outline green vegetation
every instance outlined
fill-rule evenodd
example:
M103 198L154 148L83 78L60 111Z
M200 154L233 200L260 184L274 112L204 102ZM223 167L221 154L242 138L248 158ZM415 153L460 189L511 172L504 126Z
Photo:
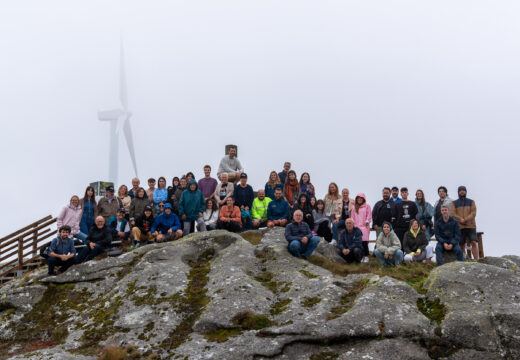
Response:
M286 298L278 301L271 305L270 314L272 315L276 315L281 313L285 311L288 307L292 300L288 298Z
M226 341L231 337L237 336L243 333L242 329L232 328L230 329L218 329L213 331L209 331L205 333L204 334L204 339L205 337L208 341L221 343Z
M318 354L312 354L309 359L310 360L334 360L338 358L339 356L340 355L334 352L321 352Z
M302 306L305 307L312 307L322 301L320 297L304 297L303 301L301 303Z
M353 307L355 300L359 294L365 287L369 280L362 280L353 284L349 287L344 290L349 291L340 297L339 305L331 309L331 313L327 316L327 320L331 320L337 318L348 311Z
M207 304L209 303L210 299L206 294L207 290L205 287L209 279L208 275L210 271L210 261L213 257L215 253L214 248L210 248L202 253L197 260L188 262L191 269L188 275L189 282L184 292L184 294L178 297L176 309L178 312L183 314L183 319L164 341L159 345L166 350L175 349L188 339L188 335L192 332L192 328L195 322L198 318Z
M242 233L240 233L240 236L253 245L258 245L261 241L263 237L263 236L259 231L251 230L250 231L246 231Z
M146 353L141 353L138 349L133 346L120 347L108 346L101 351L101 354L98 358L98 360L128 360L139 359L150 360L159 359L159 355L156 354L150 351L144 352Z
M316 278L319 276L314 274L313 274L305 270L299 270L300 274L301 273L310 279Z
M232 319L232 323L238 326L244 330L259 330L271 326L273 324L266 315L260 314L256 314L251 311L246 310L238 313L234 315Z
M417 301L417 306L419 310L429 319L432 324L436 324L435 333L436 335L441 336L441 329L440 325L444 319L447 311L446 307L441 303L439 298L436 298L432 301L427 298L419 298Z
M260 282L263 286L267 288L275 294L277 294L280 292L288 292L292 283L280 281L282 282L273 281L274 275L269 272L262 272L261 274L253 277L256 281ZM264 270L266 269L261 269Z

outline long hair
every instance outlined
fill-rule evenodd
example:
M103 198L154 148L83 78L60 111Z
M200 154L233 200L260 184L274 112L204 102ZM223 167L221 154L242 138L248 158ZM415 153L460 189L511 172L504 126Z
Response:
M331 182L329 185L328 192L325 198L328 199L332 198L334 196L336 199L339 198L339 190L338 186L335 182ZM333 185L335 188L335 192L333 195L330 191L330 185Z
M320 199L318 200L317 200L316 204L316 208L315 208L318 213L323 214L325 210L325 205L324 200ZM323 207L321 211L319 210L318 206L320 203Z
M211 198L207 200L206 204L206 208L207 210L207 206L208 202L211 202L211 211L210 218L212 217L215 211L217 211L218 207L215 200L212 198Z
M141 187L138 187L135 193L135 198L140 199L144 199L144 195L146 194L145 189ZM140 197L138 196L141 190L144 192L142 197Z
M88 198L88 194L87 194L89 190L92 190L92 196L90 200L92 201L95 206L97 206L96 200L95 197L95 189L91 186L87 186L86 191L85 189L85 194L82 200L84 201L85 200Z
M359 208L366 203L366 199L362 198L364 197L358 196L357 196L355 200L355 210L358 215L359 213ZM357 199L359 198L363 199L363 203L362 204L358 204L358 203Z
M124 189L124 191L122 198L123 197L124 197L128 196L128 189L126 185L121 185L118 189L118 197L121 197L121 193L123 192Z
M269 177L267 184L273 189L274 189L276 185L280 185L281 183L280 179L276 171L271 171ZM276 180L275 178L274 182L271 178L273 174L276 176Z
M162 179L164 182L164 188L166 188L166 181L165 177L162 176L158 178L157 185L159 189L161 189L159 184Z
M303 180L303 176L306 175L307 175L309 179L308 182L310 185L311 181L309 173L305 172L303 173L302 174L300 178L299 184L302 185L306 184L308 183L304 183Z
M417 198L417 193L420 192L421 192L422 196L422 199L421 200L417 200L419 203L423 211L425 210L425 201L424 192L420 189L419 188L416 192L416 200Z

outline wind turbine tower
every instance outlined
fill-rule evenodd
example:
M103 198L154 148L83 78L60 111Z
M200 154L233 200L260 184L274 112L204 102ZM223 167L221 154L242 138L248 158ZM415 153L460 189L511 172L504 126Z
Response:
M123 132L127 144L128 150L133 166L136 178L138 174L130 120L131 114L128 109L126 82L126 77L124 63L124 55L123 42L121 38L120 45L120 77L119 86L120 108L106 111L98 111L98 117L100 121L110 121L110 132L109 169L109 181L118 184L118 175L119 165L118 161L119 139L119 134Z

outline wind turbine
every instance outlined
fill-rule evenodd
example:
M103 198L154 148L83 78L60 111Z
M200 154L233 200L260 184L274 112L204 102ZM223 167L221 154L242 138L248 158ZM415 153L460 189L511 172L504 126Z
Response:
M124 63L124 55L123 42L121 38L120 45L120 70L119 93L121 107L117 109L105 111L98 111L98 117L100 121L110 121L110 140L109 163L109 181L113 182L117 185L118 177L118 165L119 135L122 131L124 134L136 177L138 176L131 126L129 120L132 114L128 110L128 106L126 84L126 79Z

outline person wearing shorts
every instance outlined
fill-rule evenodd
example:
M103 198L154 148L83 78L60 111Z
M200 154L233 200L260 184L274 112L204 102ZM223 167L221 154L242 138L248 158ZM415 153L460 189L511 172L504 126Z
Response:
M450 206L450 215L459 222L461 233L460 242L460 246L464 254L465 252L467 242L470 245L473 258L478 261L479 257L479 252L477 240L476 225L475 217L477 212L475 201L466 197L467 191L465 186L458 186L458 199L452 202Z

